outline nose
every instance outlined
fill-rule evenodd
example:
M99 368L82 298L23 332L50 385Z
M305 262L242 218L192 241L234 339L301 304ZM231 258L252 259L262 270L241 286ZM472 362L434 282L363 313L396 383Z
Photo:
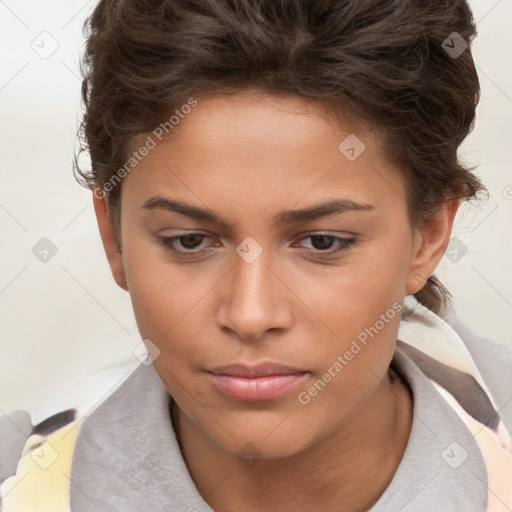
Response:
M221 299L217 312L217 321L220 328L229 330L237 334L239 338L245 341L256 341L268 331L273 330L284 330L289 329L293 320L293 316L290 298L291 293L288 288L284 276L280 276L277 266L272 265L268 254L264 251L255 261L248 262L238 255L234 257L234 267L228 274L222 284Z

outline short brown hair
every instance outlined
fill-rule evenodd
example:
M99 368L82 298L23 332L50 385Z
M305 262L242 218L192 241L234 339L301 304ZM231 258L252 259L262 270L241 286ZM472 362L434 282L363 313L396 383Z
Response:
M85 111L79 134L82 145L75 161L76 178L88 188L103 187L126 161L130 145L136 136L150 132L192 96L218 91L233 92L256 87L270 93L289 93L333 103L382 129L387 150L403 170L406 180L408 212L412 227L421 228L448 199L471 199L486 189L472 171L458 159L457 149L473 127L480 90L470 45L476 33L476 24L465 0L189 0L101 0L85 25L87 39L83 68L82 96ZM415 297L432 311L439 313L451 297L447 290L433 274ZM108 200L116 234L119 230L120 186L108 189ZM470 46L455 57L446 51L443 42L447 39L453 47L453 35ZM80 151L89 151L92 167L87 172L77 164Z

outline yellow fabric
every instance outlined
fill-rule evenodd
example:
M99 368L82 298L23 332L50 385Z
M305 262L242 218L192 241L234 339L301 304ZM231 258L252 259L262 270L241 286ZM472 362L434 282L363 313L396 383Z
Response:
M70 476L73 453L80 427L80 420L76 420L46 436L34 434L28 438L18 464L16 474L4 481L0 487L0 493L2 497L1 512L70 512Z

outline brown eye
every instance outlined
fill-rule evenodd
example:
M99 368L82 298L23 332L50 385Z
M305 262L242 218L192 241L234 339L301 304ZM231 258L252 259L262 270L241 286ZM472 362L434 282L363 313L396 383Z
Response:
M192 233L171 237L162 237L158 236L154 238L154 241L176 256L183 258L194 258L206 252L206 247L201 246L204 239L209 238L208 236L200 233Z
M193 234L189 235L183 235L185 236L176 237L180 242L180 243L184 248L188 249L192 249L196 248L205 237L205 235ZM198 241L199 239L199 243L197 243Z
M312 244L316 249L320 250L324 250L329 249L332 245L336 238L337 237L322 234L318 235L313 235L309 237L311 240Z
M352 238L343 238L323 233L309 235L301 240L310 240L311 247L299 246L307 252L322 256L323 255L327 256L336 254L349 249L356 244L356 239Z

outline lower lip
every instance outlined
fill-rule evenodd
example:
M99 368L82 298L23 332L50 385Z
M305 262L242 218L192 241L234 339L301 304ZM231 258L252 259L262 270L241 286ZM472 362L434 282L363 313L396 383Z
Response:
M245 401L261 401L274 399L284 394L305 380L307 374L303 373L297 374L275 375L253 378L225 375L221 375L210 373L213 384L222 392L232 398Z

